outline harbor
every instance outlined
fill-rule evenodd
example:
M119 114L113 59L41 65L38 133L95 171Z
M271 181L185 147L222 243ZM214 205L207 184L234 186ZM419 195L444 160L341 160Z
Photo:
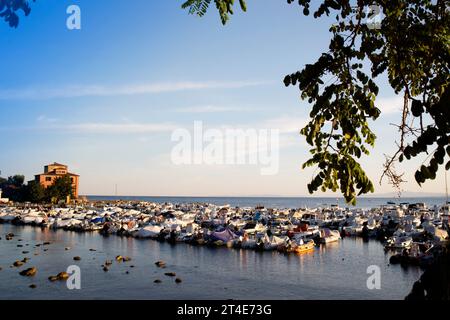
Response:
M9 290L2 290L2 298L85 299L182 299L186 298L205 299L403 299L441 248L441 243L447 236L448 209L445 205L428 207L424 203L406 204L387 204L372 209L342 208L337 205L314 208L295 208L237 207L207 203L161 203L145 201L100 201L96 200L81 205L49 206L25 204L0 207L0 232L2 252L0 278L7 277ZM74 264L80 266L82 273L82 290L68 291L65 285L50 279ZM366 282L368 277L367 268L372 265L380 266L382 285L380 290L368 290ZM36 275L29 277L19 275L30 268L36 268ZM24 262L17 268L13 262Z

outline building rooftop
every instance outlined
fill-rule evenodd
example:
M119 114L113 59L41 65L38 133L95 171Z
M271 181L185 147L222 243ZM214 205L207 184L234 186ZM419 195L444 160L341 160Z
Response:
M62 164L55 162L51 164L46 165L49 166L60 166L67 167L67 165Z
M38 174L34 176L49 175L51 176L54 175L52 176L61 175L63 174L57 174L54 169L52 172L44 173L46 172L39 174ZM79 175L68 172L65 174L71 176L75 176L79 177Z

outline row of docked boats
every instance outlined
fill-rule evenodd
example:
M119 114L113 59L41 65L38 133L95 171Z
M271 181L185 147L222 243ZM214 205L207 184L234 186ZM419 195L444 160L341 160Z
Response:
M447 238L448 208L442 207L427 208L425 204L414 204L388 205L370 209L344 209L337 206L329 206L322 208L280 209L221 206L204 203L182 203L178 204L142 202L117 202L92 202L82 206L63 207L44 207L27 205L0 207L0 223L9 223L40 226L44 228L61 229L82 232L99 232L104 235L114 234L142 239L154 239L174 243L188 243L196 245L226 246L232 248L301 253L313 251L318 244L327 244L340 241L342 237L359 236L366 238L376 238L385 242L386 249L410 250L415 243L424 242L437 243Z

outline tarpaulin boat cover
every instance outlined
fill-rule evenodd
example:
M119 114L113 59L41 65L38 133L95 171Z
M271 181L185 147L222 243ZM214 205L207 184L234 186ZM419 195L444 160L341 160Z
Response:
M213 241L217 241L219 240L224 242L225 243L231 240L238 238L238 236L233 232L229 229L225 229L224 231L220 232L214 232L211 234L211 238Z
M261 218L261 212L258 211L254 216L253 220L255 221L259 221Z
M107 220L104 218L95 218L90 221L95 224L99 223L103 223Z

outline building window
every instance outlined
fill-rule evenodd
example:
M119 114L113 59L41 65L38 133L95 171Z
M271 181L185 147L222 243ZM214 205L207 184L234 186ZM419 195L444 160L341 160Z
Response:
M47 182L51 182L52 180L52 178L50 177L46 177L45 180Z
M74 182L74 178L72 176L71 181L73 184Z

